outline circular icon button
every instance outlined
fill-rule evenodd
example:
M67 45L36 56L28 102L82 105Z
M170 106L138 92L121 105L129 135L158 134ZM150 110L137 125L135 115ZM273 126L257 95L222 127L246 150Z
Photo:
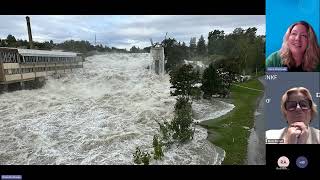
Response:
M300 168L304 168L308 165L308 161L306 157L302 156L298 157L296 161L296 165Z
M289 159L285 156L281 156L278 160L278 165L280 168L284 168L288 167L290 163Z

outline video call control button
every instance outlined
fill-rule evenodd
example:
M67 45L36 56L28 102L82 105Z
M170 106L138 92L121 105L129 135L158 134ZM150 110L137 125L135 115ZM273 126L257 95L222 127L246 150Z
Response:
M308 161L306 157L302 156L301 156L299 157L298 157L296 161L296 165L300 168L304 168L307 167L308 163Z
M287 168L288 167L290 163L289 159L285 156L281 156L278 160L278 166L281 168Z

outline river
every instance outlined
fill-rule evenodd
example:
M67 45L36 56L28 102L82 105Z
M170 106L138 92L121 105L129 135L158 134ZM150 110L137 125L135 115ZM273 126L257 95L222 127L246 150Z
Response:
M83 69L79 69L58 79L48 78L43 88L30 90L23 90L0 94L0 165L19 164L100 164L133 164L133 153L138 146L151 151L153 135L158 133L159 127L155 120L172 119L175 98L170 96L170 84L168 75L159 76L153 73L147 68L151 64L150 54L113 54L97 55L86 58ZM194 139L190 142L180 146L174 146L165 152L165 158L161 161L151 161L151 164L209 164L213 165L221 164L225 156L225 150L213 145L206 140L207 130L197 125ZM199 121L220 116L230 111L234 106L216 100L216 103L196 102L192 104Z

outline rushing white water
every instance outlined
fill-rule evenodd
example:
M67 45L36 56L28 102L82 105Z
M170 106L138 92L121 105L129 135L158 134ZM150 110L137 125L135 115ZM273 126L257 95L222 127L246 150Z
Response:
M197 101L193 102L192 108L193 110L193 115L195 116L195 120L199 122L208 120L216 118L228 113L229 112L235 107L233 104L230 104L222 101L216 100L210 100L212 101L204 100L199 100L201 101Z
M151 64L150 54L107 54L94 56L87 58L83 69L79 69L59 79L48 79L46 84L43 88L34 90L24 90L1 94L0 99L0 164L133 164L133 153L138 145L146 150L152 148L152 141L153 135L158 133L158 125L155 120L172 119L175 100L170 94L169 75L159 77L151 73L146 67ZM151 164L221 164L225 155L224 150L211 144L206 140L207 134L206 129L197 126L194 138L191 142L178 147L173 147L165 152L165 157L163 161L152 161ZM220 104L212 104L211 110L224 112L214 114L206 113L211 117L204 117L205 111L201 106L195 104L196 111L200 112L202 119L214 118L227 112L227 107Z

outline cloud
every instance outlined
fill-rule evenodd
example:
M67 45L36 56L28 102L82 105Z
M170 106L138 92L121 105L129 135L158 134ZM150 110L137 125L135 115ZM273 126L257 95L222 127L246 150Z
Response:
M118 34L116 35L127 37L144 37L151 36L155 34L160 33L157 29L150 27L128 27L130 28L125 28L121 29L115 33Z
M206 40L209 32L215 29L223 30L227 33L231 33L235 28L240 27L244 28L253 27L258 27L257 34L265 34L265 16L263 15L191 15L177 15L173 16L163 15L138 15L134 16L122 15L104 15L89 16L75 15L51 15L47 16L41 15L30 15L33 38L36 41L48 41L52 40L57 43L72 39L77 40L86 40L93 44L96 36L97 43L100 44L122 48L129 48L134 45L139 47L150 46L150 37L156 42L161 42L164 38L166 33L168 33L167 37L171 37L189 44L190 38L195 37L199 38L202 34ZM25 16L0 16L0 38L6 38L9 33L20 39L27 39L27 32Z

